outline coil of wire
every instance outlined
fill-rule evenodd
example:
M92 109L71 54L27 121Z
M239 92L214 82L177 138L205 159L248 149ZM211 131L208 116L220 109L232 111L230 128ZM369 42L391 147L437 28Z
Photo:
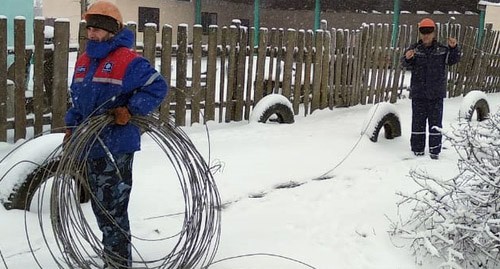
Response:
M170 120L166 122L159 119L157 113L146 117L136 116L132 117L130 123L138 126L144 133L152 138L167 157L176 172L184 196L184 219L181 230L175 237L178 241L174 244L170 251L161 257L150 260L145 259L138 248L132 246L134 253L134 268L207 268L213 260L219 244L220 232L220 197L210 168L187 135ZM74 130L71 143L66 144L57 169L52 175L53 181L51 190L50 207L51 224L57 247L52 246L47 243L51 255L59 268L102 268L103 248L98 235L94 233L86 219L79 202L79 196L82 192L78 188L83 188L90 194L90 188L84 177L74 178L86 168L85 158L87 145L91 143L98 143L99 134L105 126L112 122L112 118L107 115L99 115L91 118ZM40 220L42 233L46 236L46 230ZM43 206L39 205L40 211Z

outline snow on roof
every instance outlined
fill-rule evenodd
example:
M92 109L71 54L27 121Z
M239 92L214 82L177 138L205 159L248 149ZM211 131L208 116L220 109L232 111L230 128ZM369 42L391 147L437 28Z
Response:
M500 1L496 0L498 1L486 1L482 0L477 4L481 5L494 6L500 6Z

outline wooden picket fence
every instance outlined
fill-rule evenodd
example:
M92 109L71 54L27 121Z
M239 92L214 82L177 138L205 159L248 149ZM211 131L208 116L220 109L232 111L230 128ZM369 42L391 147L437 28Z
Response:
M210 121L225 122L247 120L255 104L266 95L273 93L282 94L292 102L295 114L307 115L321 109L330 109L383 102L396 102L405 89L404 81L407 74L400 66L400 60L406 47L417 40L418 34L413 26L401 25L398 29L396 45L392 45L392 26L388 24L366 24L357 29L328 29L324 21L320 30L270 29L259 29L258 40L254 40L255 30L235 25L221 27L211 26L208 35L204 36L201 26L192 26L192 43L188 42L188 25L182 24L177 27L177 40L173 41L172 26L164 25L160 30L162 40L157 40L157 28L151 25L145 26L143 42L136 45L135 49L156 66L172 87L160 108L160 115L164 120L173 115L178 126ZM68 106L68 83L70 55L83 52L85 46L85 24L80 25L81 33L78 46L69 45L69 21L56 19L53 45L44 44L44 18L36 18L34 22L34 45L27 47L25 43L25 20L14 19L15 34L14 48L7 48L6 18L0 18L0 50L7 53L0 53L0 141L7 141L7 130L14 130L14 141L26 137L26 129L32 127L34 135L39 135L48 125L53 133L64 130L64 116ZM500 89L499 31L486 30L482 41L478 42L478 29L447 24L438 26L438 39L445 43L448 36L456 37L463 50L462 62L450 69L449 97L461 96L472 90L495 92ZM12 84L7 83L7 58L11 53L14 57ZM27 72L30 59L33 67L32 96L26 94L28 82ZM53 72L47 72L47 51L52 56ZM126 26L137 33L135 24ZM48 77L51 83L50 90L45 82Z

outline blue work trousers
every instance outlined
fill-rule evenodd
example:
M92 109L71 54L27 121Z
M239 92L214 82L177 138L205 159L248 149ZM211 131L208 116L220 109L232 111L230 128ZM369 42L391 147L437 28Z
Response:
M112 268L130 268L132 263L131 250L131 238L128 214L128 207L132 184L132 167L134 153L113 156L114 161L108 157L93 159L88 161L88 178L90 187L92 194L91 205L99 227L102 233L102 241L104 248L104 253L105 263L109 264Z
M412 100L412 120L411 145L411 150L414 152L425 152L426 140L427 133L426 132L426 127L428 127L429 137L429 153L438 155L441 151L442 143L442 133L434 128L435 127L442 128L443 108L443 98L434 99L414 98Z

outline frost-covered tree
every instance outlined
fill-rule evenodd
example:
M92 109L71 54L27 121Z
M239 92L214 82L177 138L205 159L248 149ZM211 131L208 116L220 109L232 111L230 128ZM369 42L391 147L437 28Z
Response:
M411 214L407 216L400 215L400 220L394 223L393 235L412 240L411 248L420 261L429 256L437 257L442 260L441 268L499 268L500 264L500 155L500 111L481 122L461 121L452 127L452 132L444 135L459 154L458 167L458 175L450 179L439 179L421 171L410 171L410 177L420 186L420 190L410 195L400 193L402 200L398 205L399 209L406 207L411 208Z

